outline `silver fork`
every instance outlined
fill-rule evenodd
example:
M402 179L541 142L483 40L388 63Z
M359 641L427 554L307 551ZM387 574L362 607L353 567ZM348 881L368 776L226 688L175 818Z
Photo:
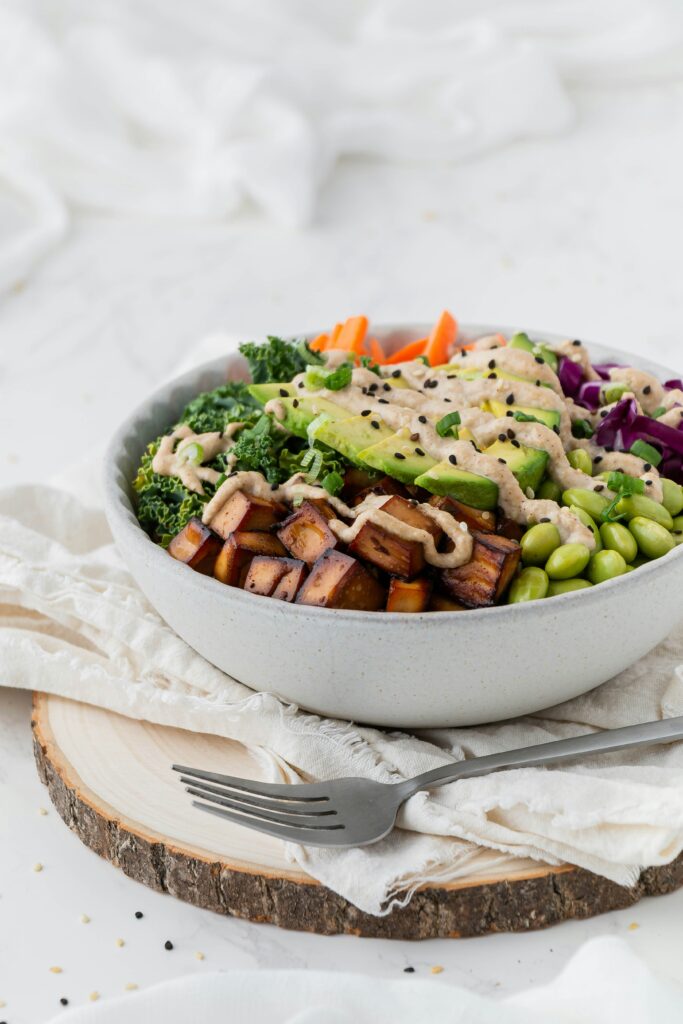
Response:
M411 779L389 785L362 778L350 778L310 784L272 784L253 781L173 764L173 770L180 773L188 793L202 799L193 801L193 806L227 820L291 842L320 847L350 847L370 844L379 841L393 829L399 807L416 792L503 769L529 767L564 761L583 755L665 743L683 738L683 717L676 717L507 751L442 766Z

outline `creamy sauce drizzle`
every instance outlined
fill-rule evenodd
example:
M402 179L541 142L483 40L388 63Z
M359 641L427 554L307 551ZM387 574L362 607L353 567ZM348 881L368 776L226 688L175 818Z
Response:
M234 444L234 436L244 425L240 422L235 422L228 425L223 432L213 432L197 434L186 424L180 425L162 439L152 462L152 470L162 476L177 476L188 490L201 495L205 493L202 484L202 480L215 485L221 474L217 471L201 463L212 461L219 453L230 451ZM201 456L199 464L188 461L188 449L195 444L199 446Z

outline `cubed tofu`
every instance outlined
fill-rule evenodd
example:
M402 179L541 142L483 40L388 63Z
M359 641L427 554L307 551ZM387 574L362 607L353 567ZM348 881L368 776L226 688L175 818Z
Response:
M300 590L296 601L300 604L331 608L373 611L383 608L385 601L385 590L376 578L354 558L338 551L329 550L317 560Z
M286 555L286 551L280 541L274 536L265 532L245 531L237 531L225 540L215 563L213 574L216 579L230 586L242 586L253 558L260 555L277 557Z
M381 511L413 527L424 530L432 535L435 543L441 538L442 530L438 523L428 515L417 507L414 502L397 495L392 497L381 506Z
M209 574L213 572L215 562L221 548L221 539L197 517L193 517L177 535L171 540L167 550L171 556L203 574Z
M492 532L496 530L496 512L480 510L464 504L449 496L432 495L429 499L429 504L452 515L458 521L465 522L470 530L478 530L482 532Z
M427 609L431 612L458 611L467 610L465 606L441 594L436 593L432 593Z
M467 607L482 607L494 605L500 600L515 572L520 560L520 546L517 542L496 534L477 532L473 532L474 543L472 557L468 563L457 568L443 570L440 575L440 582L447 595Z
M271 596L281 579L289 570L288 559L261 555L257 555L251 561L243 583L243 590L262 596Z
M281 578L271 596L275 599L289 603L294 602L308 574L308 569L305 563L299 560L291 559L286 559L291 567L287 573Z
M351 503L354 506L361 504L369 495L399 495L406 498L408 494L407 488L399 482L388 476L383 476L367 487L357 492Z
M355 498L358 493L371 487L376 480L376 474L367 471L357 467L352 467L347 469L344 475L344 483L341 495L344 501L348 504Z
M227 500L210 521L211 528L225 540L233 533L237 531L267 531L282 518L286 511L285 507L279 503L266 499L258 498L240 491L236 491Z
M389 585L389 590L386 607L386 612L418 613L427 610L432 589L432 581L424 577L409 581L396 578L392 578Z
M500 515L498 521L496 532L500 535L519 542L525 531L525 527L504 515Z
M410 579L422 572L425 563L423 543L417 540L405 539L373 522L367 522L361 528L358 534L349 545L349 551L392 575ZM380 507L382 511L408 525L428 532L437 543L442 530L436 523L408 500L398 495L393 495Z
M304 562L311 566L325 551L337 548L339 541L328 525L327 511L310 501L306 501L281 524L277 532L278 537L291 556ZM327 507L334 518L334 512L329 505Z

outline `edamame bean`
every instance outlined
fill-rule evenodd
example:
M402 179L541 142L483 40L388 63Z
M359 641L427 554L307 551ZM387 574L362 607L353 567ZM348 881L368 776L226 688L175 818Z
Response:
M626 571L626 561L617 550L604 549L592 555L587 568L587 578L594 584L598 584L621 575Z
M577 488L571 488L564 491L562 495L562 501L564 505L570 506L574 505L586 512L595 520L601 520L601 514L608 506L609 502L599 494L589 489Z
M678 516L683 510L683 487L674 481L665 478L661 478L662 492L663 490L662 504L673 517Z
M625 572L630 572L635 570L636 566L635 566L631 564L626 564L625 568Z
M674 538L664 526L644 516L636 516L629 521L629 529L635 538L640 552L649 559L655 559L661 557L670 551L674 546Z
M539 523L529 528L522 537L520 542L522 559L525 565L536 566L543 566L554 550L560 546L561 538L557 527L551 523Z
M604 547L607 549L616 551L622 556L626 563L630 563L637 557L638 551L638 547L635 539L632 533L622 524L610 522L611 523L603 523L600 527L600 533Z
M643 495L634 495L623 496L616 505L616 512L621 515L625 515L627 520L639 517L646 518L653 521L668 530L672 530L673 520L671 515L664 506Z
M560 503L562 492L561 487L554 481L550 479L546 479L542 483L539 488L536 495L537 499L550 500Z
M582 509L577 506L572 505L569 510L579 519L581 523L589 528L593 533L595 540L595 551L601 550L603 545L600 533L596 524L592 517Z
M580 578L563 580L551 580L549 583L547 597L557 596L562 594L585 589L592 587L592 585L588 580Z
M527 602L544 598L548 591L549 582L547 574L540 568L531 566L523 569L513 580L510 586L508 597L508 604Z
M589 548L585 545L580 543L565 543L553 551L545 565L545 570L551 580L565 580L580 575L586 567L591 555Z
M591 457L585 449L578 448L567 453L567 460L572 467L584 473L589 476L592 476L592 470L593 466Z

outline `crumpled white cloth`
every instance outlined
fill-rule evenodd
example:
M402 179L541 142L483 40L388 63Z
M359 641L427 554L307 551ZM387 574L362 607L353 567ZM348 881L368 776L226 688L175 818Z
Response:
M181 1024L193 1018L204 1024L223 1024L228 1019L235 1024L370 1024L385 1020L397 1024L548 1024L663 1024L680 1024L683 989L654 975L620 938L602 937L589 941L576 953L558 977L551 983L498 1001L448 984L444 976L424 981L407 976L394 980L337 972L291 971L243 971L186 976L141 992L60 1013L52 1024L116 1024L123 1019L129 1024L146 1024L150 1021Z
M0 285L14 283L67 232L71 209L152 217L224 219L250 203L278 222L297 226L311 221L319 187L337 161L346 155L365 155L400 161L458 160L513 141L565 131L574 121L573 85L628 84L682 75L683 12L675 0L534 0L483 4L469 0L329 0L325 4L304 0L144 0L2 0L0 14Z
M0 489L0 683L49 692L103 706L132 717L237 739L259 749L272 778L368 776L385 782L416 775L445 762L610 727L683 714L683 625L655 651L600 689L538 715L488 726L423 731L413 736L319 718L285 704L271 694L257 694L219 671L188 647L156 614L134 582L114 548L103 513L67 491L40 484ZM407 900L420 884L464 876L481 867L482 847L489 849L487 869L499 868L513 856L554 864L569 861L627 885L636 881L641 867L667 863L683 849L683 743L664 747L598 756L570 766L516 770L468 780L411 798L400 814L400 829L375 846L339 851L288 846L288 854L307 872L369 913L380 914ZM73 473L68 485L91 497L100 467L96 461ZM203 348L221 346L219 336L207 340Z

